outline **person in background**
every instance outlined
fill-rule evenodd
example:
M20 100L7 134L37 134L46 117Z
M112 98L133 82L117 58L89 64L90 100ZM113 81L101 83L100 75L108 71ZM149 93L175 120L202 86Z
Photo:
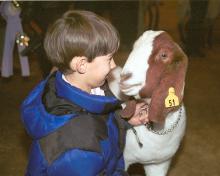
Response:
M214 35L213 37L214 28L216 24L217 19L220 13L220 1L218 0L209 0L208 5L207 11L205 19L206 29L207 27L207 32L205 36L206 36L205 39L206 45L210 48L212 48L214 41Z
M1 69L1 65L3 52L4 42L5 32L5 28L6 26L5 21L2 17L1 15L0 17L0 71Z
M23 35L23 30L21 22L20 15L19 17L21 11L20 7L15 5L13 2L7 1L2 1L0 5L0 13L5 20L6 21L6 25L5 36L3 54L1 68L1 76L5 78L8 78L13 75L13 51L15 43L17 37ZM25 48L24 44L22 47L20 44L17 44L19 56L21 67L21 73L23 77L27 77L30 76L30 70L29 66L28 57L27 56L23 56L19 53Z
M208 4L208 0L204 0L200 1L196 0L190 0L190 15L189 19L187 32L186 37L186 51L189 56L204 57L205 57L204 49L205 45L205 19L207 11Z
M57 19L66 11L67 11L69 7L74 2L64 2L34 1L25 1L27 2L22 2L21 7L22 5L22 11L21 15L22 21L24 28L24 30L30 38L29 46L24 49L21 53L23 56L27 56L32 57L37 60L39 64L42 77L45 78L48 76L52 68L52 64L51 63L48 59L43 46L43 42L45 35L46 32L50 24L51 24Z

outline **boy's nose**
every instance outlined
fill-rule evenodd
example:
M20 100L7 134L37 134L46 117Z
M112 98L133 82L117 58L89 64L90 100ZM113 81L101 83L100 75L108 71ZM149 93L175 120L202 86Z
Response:
M116 67L116 65L114 61L114 59L112 59L110 63L110 68L112 69Z

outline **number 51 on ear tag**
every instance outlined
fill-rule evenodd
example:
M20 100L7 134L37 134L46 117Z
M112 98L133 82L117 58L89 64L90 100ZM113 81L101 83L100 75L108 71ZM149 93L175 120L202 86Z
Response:
M175 89L172 87L170 87L168 91L168 95L165 100L165 107L168 108L172 107L179 106L179 100L177 96L175 94Z

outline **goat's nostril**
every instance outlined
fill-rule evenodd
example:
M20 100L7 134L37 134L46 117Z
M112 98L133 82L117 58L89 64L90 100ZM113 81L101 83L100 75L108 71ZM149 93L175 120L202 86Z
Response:
M128 87L126 85L121 82L120 83L120 89L122 90L124 90Z
M133 73L128 73L124 74L121 74L120 78L121 76L121 81L119 82L123 82L130 78L131 78L132 74Z
M123 90L127 90L134 86L134 85L125 84L120 82L120 89Z

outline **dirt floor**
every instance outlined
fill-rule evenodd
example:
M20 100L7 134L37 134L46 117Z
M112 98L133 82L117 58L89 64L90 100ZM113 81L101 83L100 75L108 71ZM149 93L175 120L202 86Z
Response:
M187 74L184 100L187 113L187 128L185 136L180 148L174 158L170 168L168 176L220 176L220 166L219 168L220 158L220 104L220 45L217 41L212 49L205 49L206 57L204 58L192 57L189 58L189 65ZM19 108L23 99L27 96L30 91L41 79L39 66L36 59L30 59L31 71L31 77L28 79L23 79L20 75L20 66L17 60L15 60L14 75L10 80L6 80L0 79L0 163L0 176L20 176L24 175L31 140L26 133L21 123ZM176 29L175 22L166 26L162 15L160 28L168 30L176 39L178 35ZM116 57L116 62L122 66L129 52L130 51L120 51ZM132 175L143 175L143 171L140 165L136 165L129 169ZM164 6L171 6L171 9L173 5L164 3ZM174 10L171 10L170 14L174 13Z

